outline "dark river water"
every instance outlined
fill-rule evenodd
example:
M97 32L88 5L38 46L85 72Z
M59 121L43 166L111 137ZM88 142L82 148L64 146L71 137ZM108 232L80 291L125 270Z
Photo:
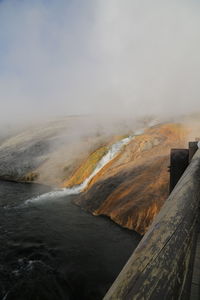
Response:
M37 185L13 183L0 181L0 299L5 300L63 300L73 299L78 300L97 300L102 298L139 242L140 238L135 232L123 229L105 217L95 217L76 206L71 202L74 196L62 197L41 202L37 202L24 205L25 200L47 191L47 187Z

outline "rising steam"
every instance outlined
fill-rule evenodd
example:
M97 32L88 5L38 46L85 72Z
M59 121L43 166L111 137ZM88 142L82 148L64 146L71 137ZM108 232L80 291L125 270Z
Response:
M44 0L28 1L2 0L0 4L0 95L1 107L0 120L30 119L43 118L50 115L89 114L99 113L116 114L123 114L131 116L144 115L148 113L155 114L163 114L184 113L199 110L199 101L200 91L199 86L200 54L200 21L199 12L200 5L198 1L171 0L167 1L129 0L100 0L48 1Z
M90 175L89 177L84 180L82 184L75 186L71 188L65 188L61 190L52 191L27 200L26 203L36 202L44 200L55 199L56 197L60 197L68 195L75 195L80 193L86 188L88 184L95 175L108 163L115 157L119 154L123 147L129 143L133 137L129 137L125 138L112 145L110 149L108 151L102 158L99 162L94 170Z

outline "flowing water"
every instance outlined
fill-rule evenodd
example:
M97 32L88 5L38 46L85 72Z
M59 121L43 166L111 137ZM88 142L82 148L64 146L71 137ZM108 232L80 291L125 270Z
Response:
M22 205L26 199L48 191L46 187L37 185L5 182L0 182L0 299L5 300L51 300L74 299L80 300L101 299L118 274L141 238L135 232L123 229L108 219L101 217L95 217L71 203L74 196L65 196L38 203L37 201L28 205Z
M133 137L128 137L118 142L112 146L104 157L100 160L92 174L80 185L72 188L50 191L45 186L33 184L23 184L0 181L0 299L5 300L74 300L97 300L102 298L130 256L140 240L140 236L136 233L122 228L105 217L95 217L75 206L72 202L76 195L85 189L89 182L108 162L114 158Z
M130 142L134 137L129 136L119 141L112 145L108 151L102 158L98 163L94 170L89 177L84 180L80 185L75 186L71 188L65 188L48 192L33 198L26 200L26 203L45 200L52 199L56 197L70 195L75 195L80 193L86 188L88 184L95 175L109 162L118 155L122 148Z

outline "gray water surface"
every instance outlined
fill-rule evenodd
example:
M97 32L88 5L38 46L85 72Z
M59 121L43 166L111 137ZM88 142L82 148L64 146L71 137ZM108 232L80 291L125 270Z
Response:
M103 217L96 217L82 210L71 202L76 196L68 196L47 200L43 202L24 205L25 200L48 191L48 187L31 184L24 184L0 181L0 300L60 300L64 299L87 300L97 300L102 298L130 256L140 240L140 236L133 231L124 229L108 219Z

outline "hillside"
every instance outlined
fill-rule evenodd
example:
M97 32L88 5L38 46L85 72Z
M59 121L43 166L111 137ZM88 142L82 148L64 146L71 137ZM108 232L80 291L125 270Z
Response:
M0 146L0 179L11 180L22 182L35 182L57 187L73 174L76 169L86 160L89 155L100 147L109 143L112 139L110 134L99 133L95 127L93 128L88 120L83 117L68 117L63 119L59 119L55 121L46 122L30 127L23 131L4 140Z
M119 156L103 168L91 181L87 189L79 198L76 203L85 209L90 211L95 215L104 215L108 216L117 223L123 226L136 231L141 234L145 233L153 219L160 209L168 195L168 189L169 175L168 170L170 149L173 147L183 147L185 143L187 131L184 127L178 124L164 124L146 130L142 135L138 136L130 142Z
M84 191L76 197L75 203L95 215L103 215L107 216L120 225L136 231L142 235L146 232L153 219L160 209L168 195L169 174L168 170L170 149L174 147L185 147L191 132L191 128L180 123L164 123L149 128L132 138L129 144L123 147L116 157L108 163L93 177ZM83 127L80 119L72 118L67 118L29 129L4 141L0 146L0 179L40 183L57 187L63 187L70 188L81 184L94 170L98 163L110 149L111 145L124 138L122 134L130 134L125 130L105 133L105 129L101 132L97 130L90 131L83 135L77 134L77 128Z

